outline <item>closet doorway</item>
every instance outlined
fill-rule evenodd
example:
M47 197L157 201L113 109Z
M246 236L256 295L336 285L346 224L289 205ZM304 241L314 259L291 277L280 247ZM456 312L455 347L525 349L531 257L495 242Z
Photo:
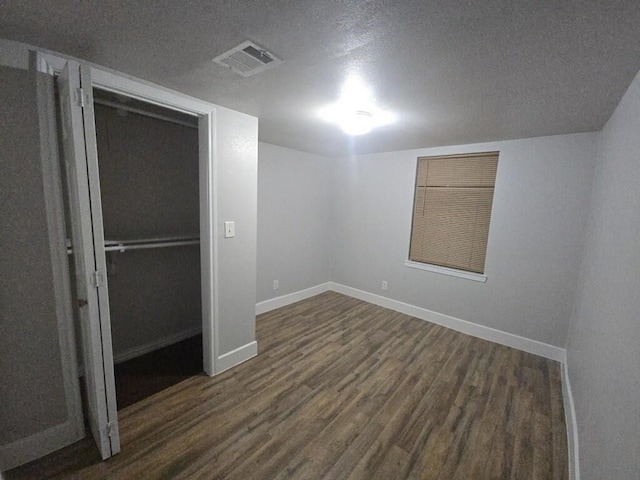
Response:
M103 90L93 89L93 96L103 225L117 405L119 410L185 379L203 372L200 243L198 129L197 117Z
M214 161L213 127L215 123L215 108L205 103L71 61L53 58L53 68L44 57L39 59L43 68L58 72L61 140L67 183L70 243L69 250L74 267L75 299L83 357L88 422L103 459L120 452L114 361L122 364L170 345L179 350L178 341L187 340L192 343L183 348L195 352L195 360L168 359L164 363L169 365L194 363L194 370L173 372L170 376L181 377L202 371L209 375L215 374L216 295ZM122 402L136 402L141 392L133 392ZM152 357L145 362L156 366L163 363ZM163 385L141 388L149 393ZM139 390L139 381L131 380L131 384ZM117 383L126 389L126 381Z

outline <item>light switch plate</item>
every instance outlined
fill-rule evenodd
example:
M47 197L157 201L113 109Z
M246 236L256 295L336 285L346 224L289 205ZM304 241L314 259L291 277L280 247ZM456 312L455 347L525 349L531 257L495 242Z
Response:
M233 221L226 221L224 222L225 230L225 238L231 238L235 237L235 222Z

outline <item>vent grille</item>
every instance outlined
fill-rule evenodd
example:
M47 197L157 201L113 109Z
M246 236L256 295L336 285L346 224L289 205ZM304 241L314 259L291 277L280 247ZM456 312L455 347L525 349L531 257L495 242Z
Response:
M245 42L213 59L214 62L229 68L235 72L245 77L251 76L271 68L276 65L282 63L282 61L261 47L249 41Z

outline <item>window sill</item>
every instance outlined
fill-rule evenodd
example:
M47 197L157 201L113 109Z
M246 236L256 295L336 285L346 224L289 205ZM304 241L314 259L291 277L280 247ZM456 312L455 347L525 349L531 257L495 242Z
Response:
M422 270L448 275L484 283L487 281L487 276L483 274L469 272L445 267L435 265L416 262L407 260L405 262L405 266Z

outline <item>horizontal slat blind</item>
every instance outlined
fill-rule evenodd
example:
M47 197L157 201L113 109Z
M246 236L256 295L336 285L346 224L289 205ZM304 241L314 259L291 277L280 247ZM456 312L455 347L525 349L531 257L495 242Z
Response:
M419 159L417 181L417 186L482 187L494 187L497 169L498 155L493 153L468 156L444 157L423 157Z
M484 268L498 156L497 151L486 154L469 155L456 157L427 157L419 159L418 164L410 253L410 260L449 267L473 272L484 273Z

